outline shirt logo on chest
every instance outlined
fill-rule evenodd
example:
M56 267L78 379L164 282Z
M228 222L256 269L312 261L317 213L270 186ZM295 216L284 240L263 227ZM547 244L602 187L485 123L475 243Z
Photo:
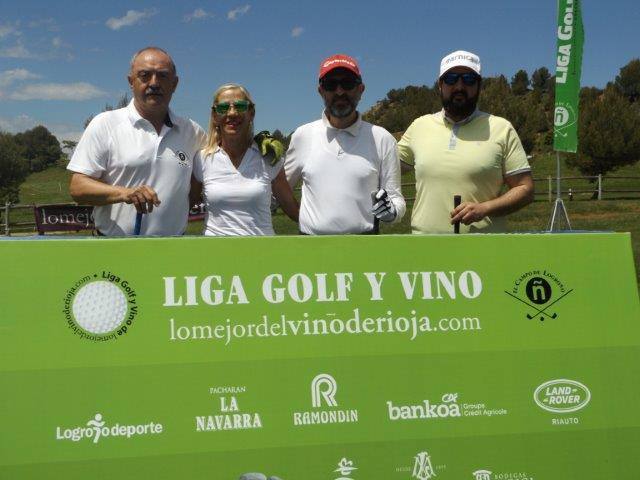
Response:
M180 150L178 150L175 154L178 160L178 163L180 166L187 167L189 166L189 156L184 152Z

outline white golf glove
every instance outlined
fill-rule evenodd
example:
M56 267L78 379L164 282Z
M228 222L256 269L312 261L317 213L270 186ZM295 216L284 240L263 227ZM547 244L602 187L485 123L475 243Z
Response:
M396 219L397 213L396 209L391 201L385 189L380 189L373 197L374 204L372 210L375 217L382 221L387 222L391 222Z

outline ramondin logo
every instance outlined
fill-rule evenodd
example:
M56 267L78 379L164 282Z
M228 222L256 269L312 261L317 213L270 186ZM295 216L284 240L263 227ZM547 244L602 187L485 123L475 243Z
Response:
M103 418L102 414L97 413L93 418L86 422L86 426L78 426L70 428L56 427L56 440L61 441L68 440L74 442L78 442L84 439L89 439L96 445L102 438L111 437L124 437L128 439L134 436L152 435L161 434L163 431L163 424L156 422L152 422L144 424L138 424L122 425L118 423L111 425L107 425Z
M544 270L531 270L520 275L515 281L510 292L505 290L506 294L523 304L528 306L529 310L526 314L527 319L533 319L538 318L543 322L545 318L556 319L559 315L555 309L550 308L571 293L574 289L567 289L566 285L562 282L556 274L543 269Z
M327 406L336 408L337 404L335 397L337 390L337 384L334 378L327 374L320 374L314 378L311 385L312 397L312 406L319 409L322 405L323 398Z
M577 411L583 409L589 402L591 398L591 392L585 385L575 380L561 379L546 382L539 386L534 393L534 400L538 406L547 411L555 413L568 413Z
M69 328L81 338L98 342L116 339L128 332L138 314L137 293L128 281L109 271L103 271L80 278L65 294L63 302L63 312Z
M338 385L334 377L326 373L322 373L315 376L311 382L311 404L314 411L294 412L293 417L294 426L321 424L346 423L353 423L358 422L358 409L353 409L343 410L337 409L338 403L335 397L338 389ZM325 409L322 409L324 403L326 405Z

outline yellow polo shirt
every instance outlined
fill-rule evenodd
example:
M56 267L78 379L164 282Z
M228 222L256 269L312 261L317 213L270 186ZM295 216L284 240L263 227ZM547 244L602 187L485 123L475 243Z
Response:
M506 176L531 171L526 155L516 131L508 120L476 110L468 119L454 123L441 112L420 117L412 123L399 142L399 153L401 161L415 166L416 196L411 217L412 233L453 233L453 227L450 223L450 213L454 207L454 195L461 195L462 201L482 202L499 197ZM460 224L460 233L476 233L505 232L506 224L504 217L486 218L470 225Z

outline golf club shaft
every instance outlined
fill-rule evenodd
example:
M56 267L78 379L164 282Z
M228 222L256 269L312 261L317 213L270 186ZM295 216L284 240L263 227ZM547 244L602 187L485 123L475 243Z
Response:
M142 219L142 215L144 215L140 212L139 211L136 215L134 230L134 234L135 236L139 236L141 231Z
M461 203L461 195L454 195L454 209L458 207ZM459 235L460 231L460 222L458 221L454 223L454 233Z

